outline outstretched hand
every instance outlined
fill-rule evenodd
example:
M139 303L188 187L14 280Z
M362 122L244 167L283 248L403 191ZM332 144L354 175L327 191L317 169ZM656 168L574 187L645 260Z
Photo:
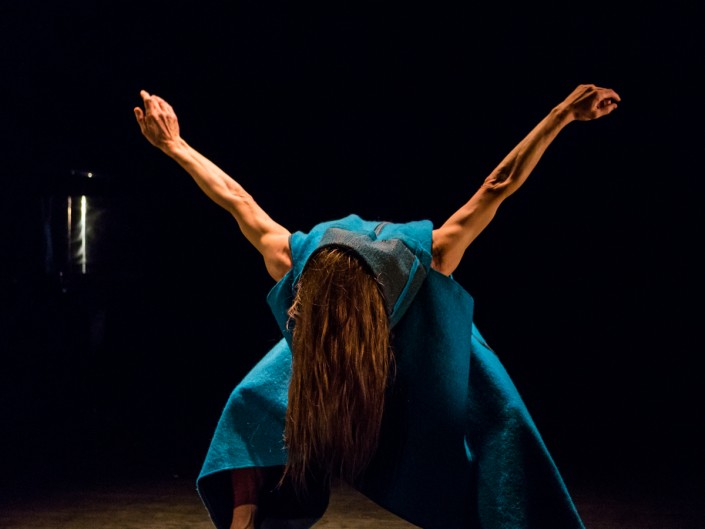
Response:
M575 88L573 91L561 104L576 120L584 121L596 119L606 115L615 110L621 100L620 96L612 89L599 87L592 84L582 84Z
M165 100L158 96L150 94L144 90L139 91L144 104L144 110L139 107L134 107L134 113L142 133L152 145L166 152L180 140L180 131L178 119L172 107Z

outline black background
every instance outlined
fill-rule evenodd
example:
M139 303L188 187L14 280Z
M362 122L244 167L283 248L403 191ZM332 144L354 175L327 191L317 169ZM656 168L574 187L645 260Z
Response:
M2 202L0 406L2 477L11 486L148 474L196 476L223 404L233 386L277 339L277 331L264 299L272 285L259 256L239 233L236 223L202 194L184 171L143 140L132 113L141 88L162 96L176 108L185 139L237 179L275 219L294 232L346 214L402 222L426 217L438 225L468 198L502 157L557 103L581 82L615 88L623 98L619 110L601 121L571 124L555 141L525 186L504 204L494 222L469 249L455 277L475 297L477 325L506 364L567 480L650 485L666 492L703 486L702 307L702 121L703 9L701 3L636 4L630 8L596 3L583 6L468 2L285 2L279 1L45 2L4 1L0 7ZM44 222L51 198L56 225L67 196L85 194L103 209L103 231L94 236L89 273L58 275L63 263L48 261ZM70 179L72 170L96 174L85 190Z

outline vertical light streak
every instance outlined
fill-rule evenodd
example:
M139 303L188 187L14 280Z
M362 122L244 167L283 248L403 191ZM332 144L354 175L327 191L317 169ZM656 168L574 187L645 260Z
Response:
M86 195L81 195L81 214L79 227L80 231L80 246L79 255L82 275L86 273L87 261L87 243L86 239L87 217L88 204Z
M70 263L72 259L72 197L68 195L67 200L67 236L66 259L67 263Z

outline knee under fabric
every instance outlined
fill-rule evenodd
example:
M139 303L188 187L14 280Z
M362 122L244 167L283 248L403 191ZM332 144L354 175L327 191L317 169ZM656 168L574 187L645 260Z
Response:
M263 490L266 473L263 467L247 467L245 468L233 469L231 472L231 477L233 492L233 503L235 508L242 505L251 504L258 505L260 493Z

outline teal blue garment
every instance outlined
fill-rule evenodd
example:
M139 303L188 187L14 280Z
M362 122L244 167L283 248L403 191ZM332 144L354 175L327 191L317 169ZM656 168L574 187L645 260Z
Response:
M229 528L233 503L228 471L237 467L285 465L286 459L283 432L291 365L290 330L287 315L296 282L309 256L323 245L338 245L351 248L367 261L381 283L390 314L397 373L388 393L379 449L363 479L355 487L385 509L424 529L584 529L568 490L514 384L473 323L474 300L456 281L431 269L431 223L427 220L401 224L371 222L354 215L318 225L307 233L297 232L291 235L292 269L269 293L268 302L284 336L235 388L223 411L197 481L198 491L217 529ZM315 522L315 518L298 525L307 528Z

